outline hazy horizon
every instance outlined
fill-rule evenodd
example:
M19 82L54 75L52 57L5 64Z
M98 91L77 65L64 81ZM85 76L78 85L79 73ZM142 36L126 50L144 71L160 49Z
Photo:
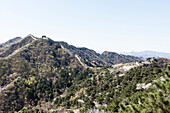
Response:
M67 42L72 45L79 47L85 47L99 51L127 52L136 51L143 51L147 50L170 53L170 48L169 44L170 40L170 1L166 0L149 0L151 1L145 0L141 1L131 0L127 1L125 0L119 1L113 0L101 1L103 0L84 1L72 0L74 1L48 0L49 1L41 0L28 0L30 1L17 0L13 1L7 0L0 2L0 12L1 16L0 25L0 43L2 43L17 36L24 37L29 34L33 34L34 36L41 37L42 35L46 35L56 41L63 41Z

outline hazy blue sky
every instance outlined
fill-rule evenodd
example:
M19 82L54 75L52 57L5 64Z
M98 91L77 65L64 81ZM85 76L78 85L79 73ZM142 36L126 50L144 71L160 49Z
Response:
M19 36L23 37L29 34L32 34L40 38L42 35L46 35L56 41L60 40L65 41L73 45L78 46L84 46L93 49L101 51L105 50L112 51L133 51L152 50L157 51L170 52L170 0L0 0L0 43L12 38Z

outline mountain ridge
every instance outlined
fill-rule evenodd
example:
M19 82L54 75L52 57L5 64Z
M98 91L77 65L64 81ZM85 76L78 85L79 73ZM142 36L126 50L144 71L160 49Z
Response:
M16 37L14 38L9 40L4 43L0 44L0 48L7 45L14 43L21 39L21 37Z
M170 53L162 52L153 51L149 50L144 50L146 51L142 51L136 52L135 51L129 52L118 52L120 53L128 55L133 55L134 56L141 57L143 59L152 58L153 57L157 57L155 58L161 57L170 59Z
M95 51L91 49L89 49L85 47L76 47L72 45L70 45L66 42L62 41L55 41L53 42L55 42L61 45L61 47L62 47L67 50L68 53L75 56L76 55L77 55L81 58L82 62L88 66L96 67L101 66L113 65L117 63L125 63L135 61L141 61L141 59L140 58L128 55L122 55L124 54L119 55L118 53L113 52L109 52L108 51L106 55L104 51L102 54L100 54ZM6 57L13 52L18 49L19 49L27 44L31 43L32 42L35 40L43 39L48 40L54 41L46 36L45 36L41 38L34 37L33 35L29 35L19 41L21 41L21 44L17 45L18 43L11 45L14 47L9 46L7 49L7 51L3 52L0 53L0 57ZM108 55L109 53L112 57L115 56L115 58L108 57ZM4 51L5 50L1 48L0 51ZM88 63L91 62L93 63Z
M0 50L3 50L0 62L0 112L8 113L9 112L33 113L44 112L67 112L71 113L76 112L80 113L91 112L93 113L98 112L137 112L170 112L169 106L170 104L169 95L169 89L170 83L169 79L170 73L170 60L163 58L152 58L145 61L136 61L133 56L129 57L124 55L106 51L101 54L99 54L94 51L87 48L78 48L63 42L54 41L47 37L37 38L29 35L18 42L4 48L0 48ZM106 64L112 64L110 65L100 66L96 62L104 63L106 60ZM134 62L130 62L131 59Z

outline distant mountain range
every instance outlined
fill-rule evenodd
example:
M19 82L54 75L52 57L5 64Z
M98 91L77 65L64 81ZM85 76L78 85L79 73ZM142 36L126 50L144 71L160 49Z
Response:
M121 54L130 55L142 58L143 59L152 58L153 57L158 58L159 57L166 58L170 59L170 53L160 52L146 50L146 51L137 52L131 51L133 52L121 52Z

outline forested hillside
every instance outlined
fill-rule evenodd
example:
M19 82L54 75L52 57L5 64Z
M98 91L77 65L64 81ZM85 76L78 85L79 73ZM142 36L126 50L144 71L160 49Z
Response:
M142 62L135 59L131 63L132 58L128 60L129 63L125 63L123 59L126 59L124 55L119 55L114 58L114 53L105 52L102 56L103 57L111 58L108 62L112 61L115 62L115 58L122 59L115 63L120 63L122 64L102 66L96 61L91 60L96 51L85 48L78 48L78 50L72 46L73 50L69 49L63 42L56 42L48 38L35 38L31 36L27 36L27 37L18 42L11 45L6 48L1 47L2 52L0 60L0 111L5 113L12 112L21 112L26 113L41 112L39 113L48 112L95 112L99 111L104 112L127 112L131 113L140 112L159 112L166 113L170 112L170 62L168 59L160 58L152 58ZM93 59L100 57L102 55L96 55ZM86 52L89 59L84 56ZM89 54L93 53L90 57Z

